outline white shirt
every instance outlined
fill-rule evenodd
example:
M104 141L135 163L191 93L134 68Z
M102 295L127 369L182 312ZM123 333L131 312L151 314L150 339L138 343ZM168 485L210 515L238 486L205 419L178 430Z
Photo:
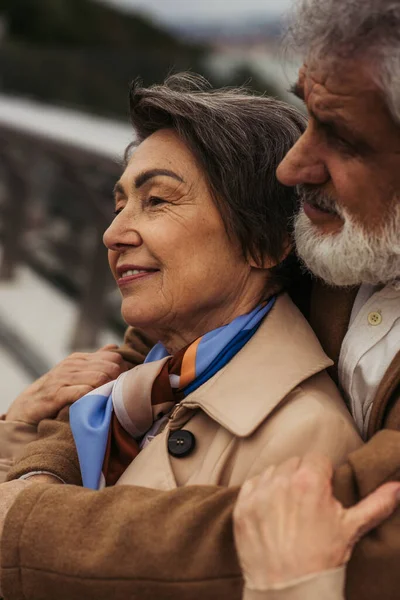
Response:
M365 440L374 399L379 385L391 363L400 349L400 282L383 288L378 288L368 285L361 286L355 301L352 312L348 331L342 343L338 366L340 386L349 403L353 417L363 438Z

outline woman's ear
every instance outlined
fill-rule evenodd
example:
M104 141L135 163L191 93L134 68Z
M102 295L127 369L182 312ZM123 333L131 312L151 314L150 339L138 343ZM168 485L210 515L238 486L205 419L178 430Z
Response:
M249 259L249 264L252 268L263 269L270 269L277 266L277 265L282 263L287 257L293 249L293 245L289 237L287 235L284 245L281 256L280 256L279 260L274 259L268 256L264 257L264 259L257 260L251 256Z

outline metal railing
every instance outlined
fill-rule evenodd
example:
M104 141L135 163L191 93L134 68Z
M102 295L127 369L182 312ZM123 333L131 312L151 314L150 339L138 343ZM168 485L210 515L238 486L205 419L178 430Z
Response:
M28 127L21 127L2 121L0 113L0 240L2 247L2 255L0 261L0 280L12 281L18 264L25 263L59 287L67 294L76 299L77 307L76 325L71 334L71 349L84 349L96 347L99 333L106 323L122 328L118 306L102 240L103 233L112 218L112 188L121 171L121 166L111 150L108 157L103 147L97 151L53 134L41 134ZM109 121L106 126L112 131Z

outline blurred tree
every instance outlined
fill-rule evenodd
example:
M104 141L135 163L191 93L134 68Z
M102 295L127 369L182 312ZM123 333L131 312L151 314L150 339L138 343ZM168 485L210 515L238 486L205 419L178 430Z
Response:
M244 63L236 69L229 77L226 82L226 85L237 87L243 86L247 88L251 88L254 91L274 97L279 98L280 93L276 86L271 82L264 79L254 70L250 64Z
M93 0L0 0L0 16L6 25L6 36L1 45L0 62L0 87L3 91L25 95L56 104L61 104L107 115L126 118L128 85L133 78L140 76L146 84L162 81L169 72L190 69L208 75L204 67L204 58L209 48L202 44L195 44L179 39L141 14L127 14ZM215 85L240 85L250 81L250 86L257 90L275 94L256 74L247 69L241 69L228 81L212 80Z
M86 109L108 115L127 117L127 94L129 82L137 76L141 76L146 84L162 80L170 70L201 69L201 61L206 49L202 46L183 42L142 15L129 15L92 0L0 0L0 15L6 24L6 37L2 44L0 59L0 85L4 91L26 95L47 101Z
M0 13L6 18L9 36L14 39L41 46L75 46L86 47L91 46L111 47L115 49L144 49L157 47L161 51L166 50L171 51L190 50L196 53L200 48L183 43L174 38L170 33L156 26L142 15L129 15L92 0L0 0Z

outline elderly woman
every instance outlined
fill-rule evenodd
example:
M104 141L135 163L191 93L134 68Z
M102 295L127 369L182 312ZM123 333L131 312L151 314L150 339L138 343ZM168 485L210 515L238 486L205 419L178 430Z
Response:
M160 340L144 363L77 402L69 413L84 486L93 488L128 483L163 489L190 484L238 485L267 466L318 448L338 465L360 442L339 394L324 370L330 364L309 326L283 290L289 267L285 259L290 252L289 222L296 208L296 192L279 186L274 176L277 164L303 129L303 118L293 109L272 99L251 96L235 91L209 91L201 79L183 76L171 78L165 85L144 89L135 84L131 97L131 114L137 141L122 177L115 186L115 218L104 236L110 267L122 294L122 313L127 323Z
M284 290L291 277L290 221L298 203L295 192L278 184L274 169L305 127L303 117L294 109L275 100L230 90L211 91L199 77L180 76L146 90L135 84L131 96L131 114L137 140L122 176L115 187L115 218L104 236L111 269L122 294L122 312L126 322L159 340L144 363L78 401L71 409L71 427L79 458L83 485L96 489L105 486L132 484L163 490L194 484L239 485L269 466L316 449L338 466L361 442L339 394L325 370L332 363L323 352L311 328ZM81 484L74 449L63 443L61 450L54 441L54 453L49 444L45 458L33 449L14 469L13 475L44 479L33 472L46 471L49 481Z

